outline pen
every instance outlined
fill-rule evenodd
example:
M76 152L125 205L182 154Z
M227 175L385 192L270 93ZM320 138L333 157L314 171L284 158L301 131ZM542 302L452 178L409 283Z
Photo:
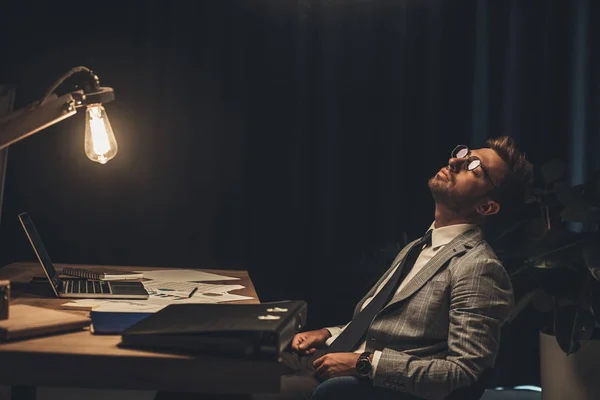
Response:
M198 289L198 287L197 287L193 289L189 295L188 298L191 298L195 293Z

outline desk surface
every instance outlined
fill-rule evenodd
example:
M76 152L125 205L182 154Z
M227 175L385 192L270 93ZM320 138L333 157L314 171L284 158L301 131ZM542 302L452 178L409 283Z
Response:
M118 348L121 335L92 335L88 330L71 333L48 336L13 342L0 343L0 383L15 385L86 387L95 388L150 389L156 390L222 393L254 393L278 391L281 368L277 363L207 356L184 356ZM32 277L44 274L38 263L13 263L0 269L0 279L11 280L11 304L26 304L41 307L60 309L60 305L71 300L54 298L50 286L29 283ZM246 287L231 293L254 297L254 300L245 300L238 303L259 303L258 297L247 271L202 269L203 271L238 277L237 283ZM66 266L102 270L103 266L55 264L59 268ZM135 266L135 270L156 270L164 268ZM71 313L89 315L88 311L64 310ZM111 269L120 268L130 271L133 267L104 266Z

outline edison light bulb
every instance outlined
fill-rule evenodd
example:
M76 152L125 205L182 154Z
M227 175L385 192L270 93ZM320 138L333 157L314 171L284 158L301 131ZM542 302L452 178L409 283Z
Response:
M87 107L86 113L85 134L85 139L84 143L86 156L91 160L103 164L115 157L118 149L117 143L108 118L105 110L101 104L95 104Z

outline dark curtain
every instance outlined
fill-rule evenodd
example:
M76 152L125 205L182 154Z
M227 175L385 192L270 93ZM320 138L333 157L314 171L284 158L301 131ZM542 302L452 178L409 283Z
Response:
M448 159L450 151L458 142L479 147L487 137L513 134L536 165L556 155L567 159L576 178L598 164L598 117L598 29L592 22L598 15L598 4L590 1L548 0L517 1L468 0L388 1L381 0L135 1L65 4L32 0L3 2L0 6L1 82L17 84L17 108L37 99L54 80L74 65L87 65L98 74L103 85L114 87L117 100L105 106L120 147L116 158L104 166L87 161L83 151L83 120L78 115L10 147L0 242L3 263L35 259L15 216L22 211L30 212L54 262L248 269L262 301L297 298L309 301L311 327L348 322L353 306L388 265L389 256L407 240L422 234L433 220L433 205L426 182ZM512 362L520 350L528 361L537 337L527 318L512 331L530 332L531 342L510 343L506 359ZM505 380L535 384L538 373L516 371Z

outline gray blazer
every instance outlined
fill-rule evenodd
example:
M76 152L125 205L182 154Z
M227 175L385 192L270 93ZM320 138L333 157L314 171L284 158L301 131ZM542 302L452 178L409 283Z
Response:
M366 351L382 351L373 380L374 385L412 394L425 399L443 399L456 389L472 385L485 370L494 366L499 344L501 326L506 322L514 304L511 282L507 273L491 248L483 239L481 229L470 229L444 246L390 302L374 319L367 333ZM356 316L366 298L370 298L383 280L403 258L411 243L400 252L389 269L359 303L354 312Z

